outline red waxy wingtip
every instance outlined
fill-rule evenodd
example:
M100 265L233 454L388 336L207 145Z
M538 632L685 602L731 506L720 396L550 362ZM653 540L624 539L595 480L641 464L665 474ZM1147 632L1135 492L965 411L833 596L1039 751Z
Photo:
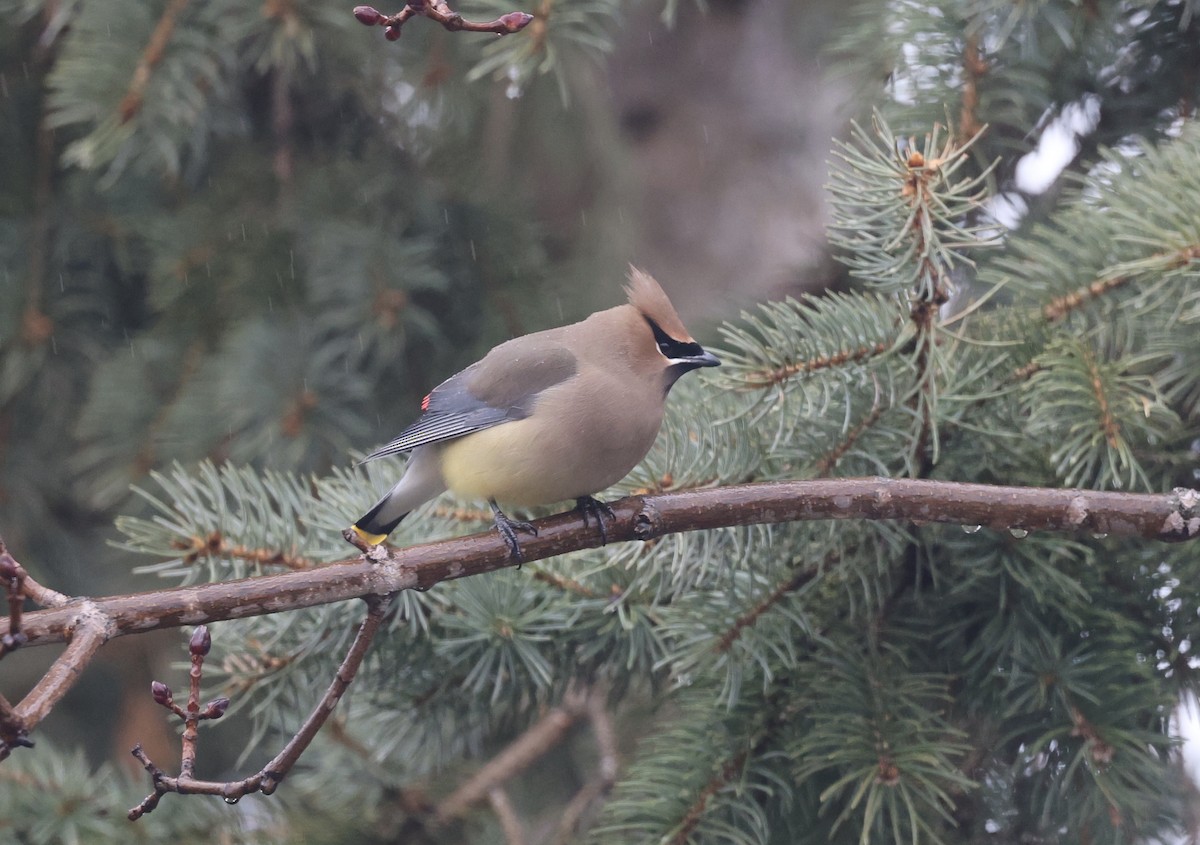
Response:
M431 394L428 394L422 399L421 406L422 411L427 411L429 406Z

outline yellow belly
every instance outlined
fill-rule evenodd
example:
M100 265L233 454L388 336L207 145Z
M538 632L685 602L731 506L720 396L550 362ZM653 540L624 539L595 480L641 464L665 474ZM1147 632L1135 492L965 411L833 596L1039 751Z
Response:
M575 484L569 473L564 477L561 459L549 459L528 430L528 420L521 420L484 430L449 442L440 448L442 473L449 489L458 495L469 498L492 499L519 506L529 506L556 502L584 494Z
M640 452L636 447L627 455L596 447L596 440L586 437L556 437L543 431L532 420L526 419L483 430L441 445L441 468L447 487L458 495L469 498L488 499L519 506L549 504L600 492L623 478L648 450L652 437Z

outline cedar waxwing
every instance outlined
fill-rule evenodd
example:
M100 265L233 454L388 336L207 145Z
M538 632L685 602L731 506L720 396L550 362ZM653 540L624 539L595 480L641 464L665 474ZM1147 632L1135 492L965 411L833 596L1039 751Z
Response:
M719 360L693 340L657 281L632 267L627 288L628 304L595 313L581 322L512 339L492 349L484 358L438 385L422 402L422 416L395 439L363 460L411 451L407 469L399 482L350 529L368 545L379 545L410 511L448 489L460 496L488 500L496 526L518 562L522 558L514 531L537 532L531 524L512 520L501 511L496 500L524 507L574 499L586 526L589 516L596 518L602 541L607 538L603 516L613 517L611 508L591 496L622 479L651 449L663 419L667 392L681 375L695 368L719 366Z

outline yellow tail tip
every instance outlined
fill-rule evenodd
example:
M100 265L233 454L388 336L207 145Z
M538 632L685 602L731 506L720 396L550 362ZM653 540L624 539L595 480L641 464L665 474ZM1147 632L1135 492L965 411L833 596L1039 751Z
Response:
M351 529L356 535L366 543L370 545L379 545L387 538L388 534L373 534L364 530L357 525L352 525Z

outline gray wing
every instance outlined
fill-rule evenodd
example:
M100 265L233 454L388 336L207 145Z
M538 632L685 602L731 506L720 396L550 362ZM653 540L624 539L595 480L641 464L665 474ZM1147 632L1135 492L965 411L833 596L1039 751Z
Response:
M530 335L498 346L485 358L448 379L432 391L421 404L424 414L391 441L365 457L362 462L409 451L418 447L459 437L504 423L527 418L537 397L545 390L574 376L577 368L575 356L562 346L539 348L541 344L528 342L538 339L538 335Z

